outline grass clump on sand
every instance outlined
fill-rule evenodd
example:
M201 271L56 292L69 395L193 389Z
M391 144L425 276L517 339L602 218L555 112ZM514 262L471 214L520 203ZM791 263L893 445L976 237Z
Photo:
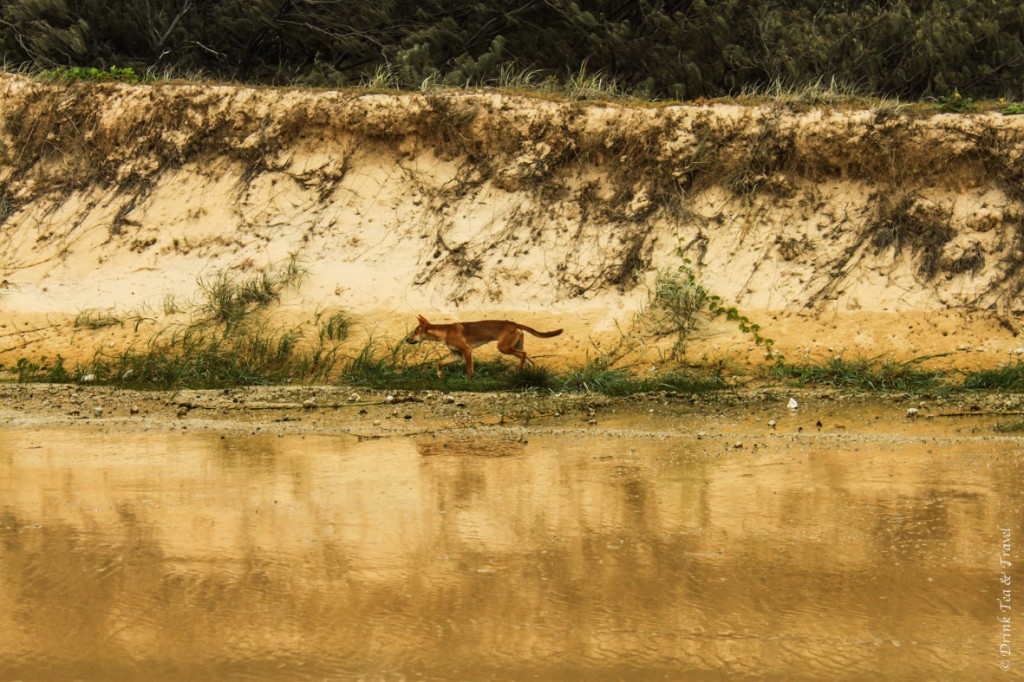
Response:
M643 375L636 375L627 367L613 367L609 357L600 357L589 361L582 367L570 370L561 379L561 389L567 391L598 393L613 396L621 396L660 391L683 393L702 393L726 388L721 365L712 365L700 371L680 368L676 365L671 365L662 371L650 371Z
M988 389L1005 390L1019 390L1024 389L1024 363L1017 362L1005 365L996 369L978 371L967 376L962 383L963 388L970 390Z
M95 330L103 327L119 325L123 325L123 319L117 316L111 311L96 309L87 309L79 312L74 321L74 327L79 328L85 328Z
M66 383L72 381L73 375L64 364L64 358L59 354L51 361L46 356L40 357L38 361L31 361L26 358L19 359L9 371L14 375L18 383ZM0 364L0 371L6 370L5 366Z
M789 379L800 385L824 385L836 387L879 391L884 390L916 391L937 389L943 385L945 373L935 370L929 370L921 367L922 363L937 356L922 356L903 362L877 357L871 358L849 359L837 356L820 363L793 364L778 363L769 370L772 377L779 379Z
M206 388L326 380L340 360L339 345L348 335L349 320L343 313L317 314L313 322L316 334L309 334L300 326L274 325L267 315L267 308L279 299L283 291L298 284L306 272L292 259L278 270L265 270L245 279L234 278L228 272L220 272L210 278L199 280L200 300L192 305L190 322L170 327L160 332L141 348L130 348L116 355L99 350L93 359L74 370L76 376L92 375L93 381L126 387L162 389L183 387Z
M237 327L229 331L202 326L189 326L158 336L141 350L130 349L118 355L97 354L84 369L95 376L97 382L136 388L217 388L244 385L283 383L296 379L313 380L327 374L336 360L336 351L319 345L310 350L300 350L301 332L294 328L274 328L265 322Z
M437 376L435 363L423 361L421 351L399 340L382 344L371 338L363 346L358 353L341 366L339 378L343 383L380 389L466 391L480 392L556 388L557 381L553 373L544 367L533 365L519 369L512 364L498 360L474 363L475 375L472 380L466 378L462 363L452 365L444 370L441 378Z
M721 389L727 385L719 369L715 368L706 373L676 369L641 377L633 375L628 367L612 367L612 362L603 357L562 373L537 365L528 365L520 369L513 363L501 360L474 362L475 375L472 380L466 378L463 363L454 363L444 368L440 379L436 373L436 364L414 357L412 347L400 342L382 346L372 341L367 342L359 353L341 368L340 378L343 383L380 389L461 391L480 392L541 390L557 392L585 392L619 396L658 391L695 393Z

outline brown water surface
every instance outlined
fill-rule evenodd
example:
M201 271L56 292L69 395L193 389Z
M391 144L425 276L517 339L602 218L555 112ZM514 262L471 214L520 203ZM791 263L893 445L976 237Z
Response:
M1019 679L1024 613L1010 612L1010 655L1001 655L1003 574L1012 577L1012 597L1024 604L1024 573L999 565L1006 535L1015 561L1022 536L1023 450L1013 438L784 439L782 434L756 448L695 435L662 439L605 433L451 440L440 436L358 442L343 436L110 433L58 429L0 432L0 679L730 679Z

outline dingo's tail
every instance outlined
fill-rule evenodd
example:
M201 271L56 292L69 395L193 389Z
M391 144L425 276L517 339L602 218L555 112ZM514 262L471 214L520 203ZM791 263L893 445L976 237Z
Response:
M521 324L516 324L517 327L537 337L546 338L557 336L563 332L563 328L548 332L541 332Z

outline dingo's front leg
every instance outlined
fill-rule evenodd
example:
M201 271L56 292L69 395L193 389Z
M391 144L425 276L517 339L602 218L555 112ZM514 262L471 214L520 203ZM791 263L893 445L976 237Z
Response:
M466 367L467 378L473 379L473 365L471 349L467 347L463 349L452 346L448 346L452 355L449 357L440 361L437 365L437 375L440 379L443 375L442 370L442 366L458 361L460 358L463 359Z

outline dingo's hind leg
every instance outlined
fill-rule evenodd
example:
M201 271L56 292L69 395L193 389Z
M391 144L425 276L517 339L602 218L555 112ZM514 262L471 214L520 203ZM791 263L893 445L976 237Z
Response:
M523 340L524 336L521 331L517 330L511 335L504 336L498 340L497 348L501 353L516 356L520 361L520 370L528 362L532 365L533 363L523 350Z

